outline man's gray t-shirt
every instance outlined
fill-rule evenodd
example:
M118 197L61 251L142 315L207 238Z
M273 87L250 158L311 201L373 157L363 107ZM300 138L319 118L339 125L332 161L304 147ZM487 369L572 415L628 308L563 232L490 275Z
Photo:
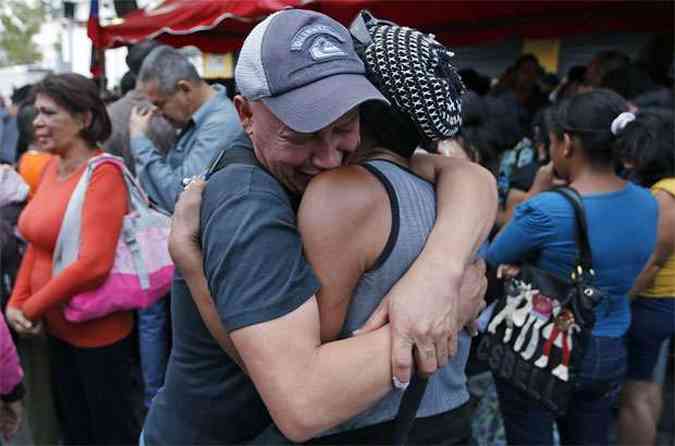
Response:
M277 180L260 167L233 163L215 174L209 181L204 194L201 215L204 267L211 292L221 319L228 332L247 326L275 319L293 311L314 295L319 287L318 281L302 253L302 245L296 222L294 201ZM242 443L257 435L271 423L271 419L252 382L224 352L208 332L183 280L177 276L172 288L173 346L166 376L165 385L154 399L144 427L144 441L148 444L211 444Z

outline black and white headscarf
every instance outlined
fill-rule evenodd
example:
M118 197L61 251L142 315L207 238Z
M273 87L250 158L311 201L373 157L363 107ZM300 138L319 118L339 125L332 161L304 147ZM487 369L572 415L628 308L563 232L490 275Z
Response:
M374 21L366 25L372 42L363 49L363 57L368 73L368 77L390 102L396 108L410 117L425 137L431 140L438 140L454 136L462 125L462 105L461 96L465 89L460 77L450 62L453 53L439 43L431 36L407 27L398 26L389 22Z

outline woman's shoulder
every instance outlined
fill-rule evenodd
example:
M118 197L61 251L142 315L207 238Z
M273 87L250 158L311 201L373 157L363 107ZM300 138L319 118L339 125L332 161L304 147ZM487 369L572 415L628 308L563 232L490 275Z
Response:
M655 192L659 190L662 190L669 193L675 197L675 177L670 177L668 178L664 178L654 184L651 188L652 192Z

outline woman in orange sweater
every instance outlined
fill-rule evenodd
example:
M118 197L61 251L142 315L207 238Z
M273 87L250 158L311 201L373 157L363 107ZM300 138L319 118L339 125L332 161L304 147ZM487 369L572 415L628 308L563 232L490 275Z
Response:
M34 334L45 328L48 337L52 385L57 413L61 421L64 444L130 444L136 442L137 434L133 424L130 374L128 368L132 347L130 336L133 322L132 312L120 312L83 323L71 323L64 318L63 307L73 296L101 285L111 270L124 215L128 212L128 196L122 172L113 164L103 164L95 169L86 192L82 215L79 258L58 274L52 275L52 256L68 202L90 158L100 153L97 143L106 139L111 133L110 120L93 81L73 73L48 76L34 87L37 114L33 123L37 142L43 151L55 155L46 167L36 193L21 215L18 228L29 244L6 312L8 322L19 334Z

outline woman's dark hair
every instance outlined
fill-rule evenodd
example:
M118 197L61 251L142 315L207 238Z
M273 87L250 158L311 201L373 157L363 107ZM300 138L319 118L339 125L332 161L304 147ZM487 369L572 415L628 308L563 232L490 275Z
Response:
M657 89L658 85L654 83L647 72L639 66L635 64L631 64L626 66L613 70L605 74L602 81L602 87L614 91L627 99L631 100L643 94Z
M136 76L132 71L127 71L121 79L120 84L120 92L123 97L126 93L130 91L135 89L136 83Z
M655 108L641 110L634 121L628 123L621 133L617 144L622 160L627 161L633 164L635 177L640 184L646 187L650 187L661 179L669 177L675 177L675 164L674 115L672 110Z
M25 153L34 141L34 133L33 122L37 113L33 104L31 103L24 103L19 109L17 115L17 128L18 132L17 149L17 159L24 153Z
M598 165L612 164L615 158L615 145L617 137L612 134L611 127L613 120L628 109L628 103L616 93L605 89L596 89L589 92L579 94L564 100L556 105L548 118L549 130L561 139L565 132L579 142L591 163Z
M108 139L111 133L111 122L104 103L99 96L97 87L94 81L76 73L65 73L63 74L49 75L35 85L32 91L35 95L41 94L49 97L71 114L91 112L91 120L90 124L80 132L81 137L89 144L93 146Z
M413 122L405 113L396 111L389 106L378 101L368 101L360 106L360 113L362 125L365 126L364 130L368 131L376 144L386 148L406 158L410 158L418 146L423 142L423 138L417 127Z

